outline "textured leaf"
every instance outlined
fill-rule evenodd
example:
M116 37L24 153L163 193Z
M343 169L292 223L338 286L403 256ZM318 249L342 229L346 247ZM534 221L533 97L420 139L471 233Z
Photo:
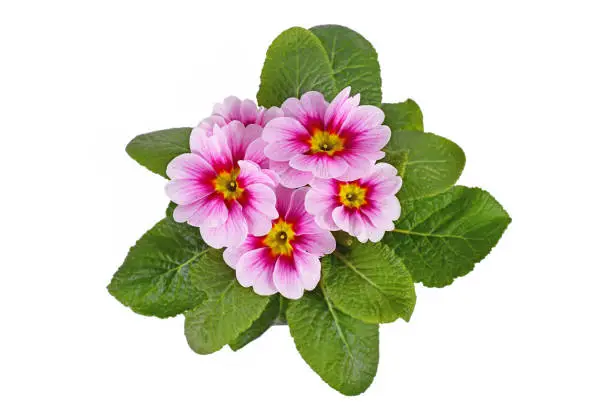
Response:
M370 323L384 323L391 322L401 317L409 321L416 301L416 294L411 276L399 257L385 244L373 244L357 245L344 253L337 251L322 260L326 293L335 306L351 316Z
M403 220L396 224L396 230L385 235L384 240L403 260L414 280L431 287L442 287L450 284L456 278L467 274L488 254L498 241L511 220L508 214L490 194L480 189L457 186L438 196L412 201L405 203Z
M307 91L318 91L324 94L327 100L331 100L337 93L332 70L327 54L321 43L313 33L303 28L293 27L283 32L276 38L268 49L261 75L261 82L257 97L259 104L266 107L279 106L289 97L299 97Z
M378 325L362 322L345 314L332 306L329 300L320 291L306 292L301 299L291 302L287 310L287 319L291 334L300 354L309 365L325 382L338 391L346 395L356 395L361 393L369 387L373 380L377 370L379 355L378 346L379 342Z
M240 349L258 338L266 332L275 322L279 315L280 309L280 295L276 295L271 297L269 302L260 317L254 321L252 325L229 344L231 349L235 351Z
M399 103L383 103L381 107L385 114L385 119L384 124L390 127L392 131L409 130L424 131L423 118L422 111L415 101L410 99Z
M361 104L374 105L379 106L382 99L380 67L376 50L364 37L349 28L337 25L321 25L310 29L319 39L327 52L332 67L337 90L341 90L348 86L352 87L352 94L361 93Z
M196 353L203 354L213 353L232 341L241 333L248 329L261 315L269 301L269 297L260 296L254 293L252 289L243 287L238 282L235 277L235 271L228 267L223 260L221 251L211 249L194 264L190 271L190 275L194 284L197 288L206 292L207 297L201 304L185 313L185 334L189 345Z
M198 260L207 250L197 228L175 222L169 218L165 218L148 231L130 250L123 264L116 273L108 287L109 292L122 303L138 313L160 317L174 316L201 303L205 295L194 287L188 273L194 262Z
M455 184L462 172L465 165L465 155L460 147L448 139L429 133L414 131L394 131L391 140L385 150L388 156L387 161L398 166L398 160L403 164L398 169L403 179L403 184L398 196L401 202L422 197L431 196L447 190Z
M192 128L175 128L157 131L137 136L127 145L126 152L136 161L153 172L167 178L166 169L169 162L178 155L190 152L189 139Z

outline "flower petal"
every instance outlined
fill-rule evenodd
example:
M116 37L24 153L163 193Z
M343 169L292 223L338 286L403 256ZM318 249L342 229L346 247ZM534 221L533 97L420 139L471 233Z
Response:
M310 133L316 129L322 130L324 127L324 119L328 104L325 100L323 95L319 92L313 91L309 91L302 95L300 99L294 98L290 98L285 101L282 106L282 109L286 116L297 119Z
M263 184L252 184L245 187L245 198L243 201L241 197L241 202L244 207L253 207L258 211L273 219L277 218L279 215L276 206L276 202L277 198L272 188Z
M358 211L352 211L348 210L343 206L335 208L332 212L332 217L336 225L341 229L345 231L351 235L359 238L361 236L365 233L365 227L363 219Z
M227 143L231 151L234 162L245 158L248 146L254 141L260 137L262 129L259 125L250 125L246 128L243 123L235 120L231 122L221 130L226 136Z
M261 118L258 123L262 126L264 126L273 119L284 116L284 113L281 108L276 107L272 107L268 109L264 109L260 112Z
M347 153L342 155L342 157L346 162L350 164L345 172L341 175L336 178L343 181L351 181L356 180L370 173L374 166L374 162L371 160L359 154L353 153Z
M276 262L273 274L273 282L278 291L285 297L291 299L298 299L303 296L304 288L293 258L289 256L279 256Z
M269 164L271 170L275 171L279 178L280 183L284 186L290 188L296 188L304 186L310 183L314 177L310 171L306 172L298 170L292 168L287 161L281 162L270 160Z
M293 252L293 258L295 267L298 272L299 279L302 286L305 290L313 290L319 282L321 277L321 264L319 258L312 254L295 249Z
M261 138L257 138L251 142L248 146L244 155L244 160L248 160L253 162L257 164L263 168L269 168L269 159L265 156L264 149L267 144L268 143ZM249 125L249 127L255 126L257 125Z
M190 179L199 180L203 178L210 178L214 177L214 170L210 164L197 154L189 153L185 153L176 157L168 164L166 172L170 179Z
M277 184L275 180L266 173L264 173L261 169L256 163L246 160L239 160L238 163L240 170L237 180L240 185L244 187L253 184L263 184L273 188Z
M346 119L343 123L339 131L340 134L359 134L382 125L385 116L383 111L378 107L366 105L367 106L358 106L352 109Z
M332 157L326 154L317 154L309 155L299 154L290 159L289 165L295 169L303 171L311 171L315 177L327 179L340 177L345 172L349 166L343 158L337 155Z
M378 126L357 135L350 136L350 151L358 153L365 153L378 152L389 142L391 135L391 129L387 126Z
M319 232L311 234L302 235L296 236L294 248L313 254L320 257L333 252L336 248L336 242L330 231L324 231L319 229Z
M343 123L351 112L359 103L360 98L359 95L350 98L350 87L346 87L333 100L328 107L324 118L325 130L331 133L338 133Z
M212 194L189 205L178 205L173 214L175 221L180 222L187 220L189 225L197 227L211 228L216 227L226 222L228 217L228 210L224 201L218 194Z
M243 243L247 236L248 228L246 221L242 213L242 209L239 203L232 201L228 209L228 217L225 223L213 228L202 228L200 229L202 237L207 244L212 247L218 249L225 246L238 246Z
M244 254L248 252L261 247L261 238L257 238L249 235L241 245L237 247L229 247L223 251L223 258L227 265L234 269L235 269L240 258Z
M231 151L227 141L226 135L220 127L215 127L213 134L205 142L205 149L200 152L201 156L218 172L222 170L230 172L233 167L233 159Z
M206 197L213 193L214 191L212 184L202 182L198 180L186 179L175 179L170 181L166 184L165 189L166 193L170 200L180 205L187 205Z
M305 128L295 119L286 117L281 117L273 120L263 129L262 138L269 143L264 149L265 155L270 159L278 161L286 161L297 154L304 153L310 149L307 141L310 137Z
M269 248L260 248L248 252L241 256L236 267L236 276L238 281L242 286L247 287L253 286L255 293L265 296L278 293L273 281L273 276L275 264L275 259L271 256Z

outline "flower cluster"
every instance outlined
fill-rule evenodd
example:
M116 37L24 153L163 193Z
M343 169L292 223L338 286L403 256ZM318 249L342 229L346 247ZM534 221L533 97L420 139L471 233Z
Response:
M253 101L230 97L214 107L213 114L193 129L190 138L190 152L177 157L168 164L167 174L170 179L165 191L176 205L174 220L199 227L204 241L213 248L226 248L223 255L225 262L235 269L238 281L261 295L269 295L279 292L287 298L298 299L307 290L314 290L320 279L321 269L320 258L335 251L336 243L331 231L343 230L361 242L381 240L385 232L392 230L400 214L400 204L395 195L400 189L402 180L390 164L376 162L385 156L381 149L389 142L391 131L383 124L384 114L380 108L359 104L359 95L350 96L350 88L345 88L329 104L319 92L307 92L299 98L289 98L281 106L268 109L258 108Z

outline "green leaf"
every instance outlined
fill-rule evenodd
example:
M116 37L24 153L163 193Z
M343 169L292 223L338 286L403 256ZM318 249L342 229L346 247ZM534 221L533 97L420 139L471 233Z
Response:
M166 217L173 219L173 213L177 206L177 204L173 202L170 202L167 207L165 213Z
M381 107L385 114L385 119L384 124L390 127L393 132L401 130L414 130L423 132L424 130L422 111L415 101L408 99L406 101L398 103L383 103Z
M137 136L127 145L126 152L136 161L140 164L153 172L165 177L167 166L171 160L181 154L190 152L189 139L192 128L176 128L157 131Z
M265 333L275 322L280 313L280 295L276 295L271 297L270 301L259 318L254 321L252 325L229 344L231 349L235 352L255 340Z
M270 298L255 294L251 288L242 287L235 278L235 271L228 267L223 260L221 251L211 249L194 264L190 272L193 283L197 288L206 292L207 298L201 304L185 313L185 333L189 346L198 354L209 354L218 350L235 339L252 325L255 320L259 318L266 307Z
M467 274L488 254L498 241L511 220L508 214L490 194L480 189L457 186L446 192L437 196L408 202L403 209L404 213L403 219L397 223L394 231L385 234L384 240L403 260L414 280L430 287L441 287L451 284L454 279Z
M207 250L198 229L187 225L174 222L171 218L165 218L148 231L130 250L124 262L114 276L108 287L109 292L123 304L140 314L162 317L174 316L201 303L205 295L194 287L189 276L189 271L192 266Z
M349 28L337 25L321 25L310 29L319 39L326 51L332 66L336 87L338 92L348 86L352 87L352 94L361 93L361 104L380 106L382 98L380 67L376 50L364 37Z
M403 179L403 184L398 196L402 203L414 199L434 195L445 191L455 184L462 172L465 165L465 155L460 147L448 139L429 133L414 131L397 131L392 134L391 142L384 148L388 156L386 160L397 167L399 172Z
M276 38L268 49L266 59L261 74L261 83L257 97L259 104L266 107L279 106L289 97L299 97L307 91L319 91L329 100L336 96L337 91L330 62L326 52L318 38L311 32L303 28L293 27L283 32Z
M351 316L369 323L385 323L394 321L401 317L409 320L416 301L416 294L411 276L399 257L384 244L373 244L356 245L344 254L337 250L331 256L322 258L324 284L327 295L336 307Z
M291 334L298 350L302 357L317 374L333 388L345 395L356 395L365 391L371 385L377 370L379 355L378 346L379 342L378 325L366 323L349 316L336 309L325 295L318 291L306 292L301 299L291 302L287 310L287 319Z

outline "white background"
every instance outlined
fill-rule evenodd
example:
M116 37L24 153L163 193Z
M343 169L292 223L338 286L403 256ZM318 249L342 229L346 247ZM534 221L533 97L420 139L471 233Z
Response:
M419 407L612 407L612 288L610 198L612 118L611 12L604 1L429 1L425 2L255 1L141 2L121 1L10 1L0 5L0 135L1 205L0 356L0 407L94 407L303 406L366 407L392 405ZM104 288L136 239L162 217L166 204L163 179L134 163L123 148L137 134L170 127L191 126L210 113L213 104L228 95L255 98L267 45L283 30L296 24L305 27L326 23L346 24L367 37L377 47L382 68L384 101L391 102L414 98L424 110L426 129L455 140L466 152L468 160L460 184L485 187L503 204L514 221L490 256L468 275L443 290L418 287L418 304L410 325L399 322L382 327L380 366L372 387L360 397L347 398L332 390L301 360L285 327L276 328L237 354L227 349L208 357L190 351L182 335L183 317L161 320L136 315L113 299Z

